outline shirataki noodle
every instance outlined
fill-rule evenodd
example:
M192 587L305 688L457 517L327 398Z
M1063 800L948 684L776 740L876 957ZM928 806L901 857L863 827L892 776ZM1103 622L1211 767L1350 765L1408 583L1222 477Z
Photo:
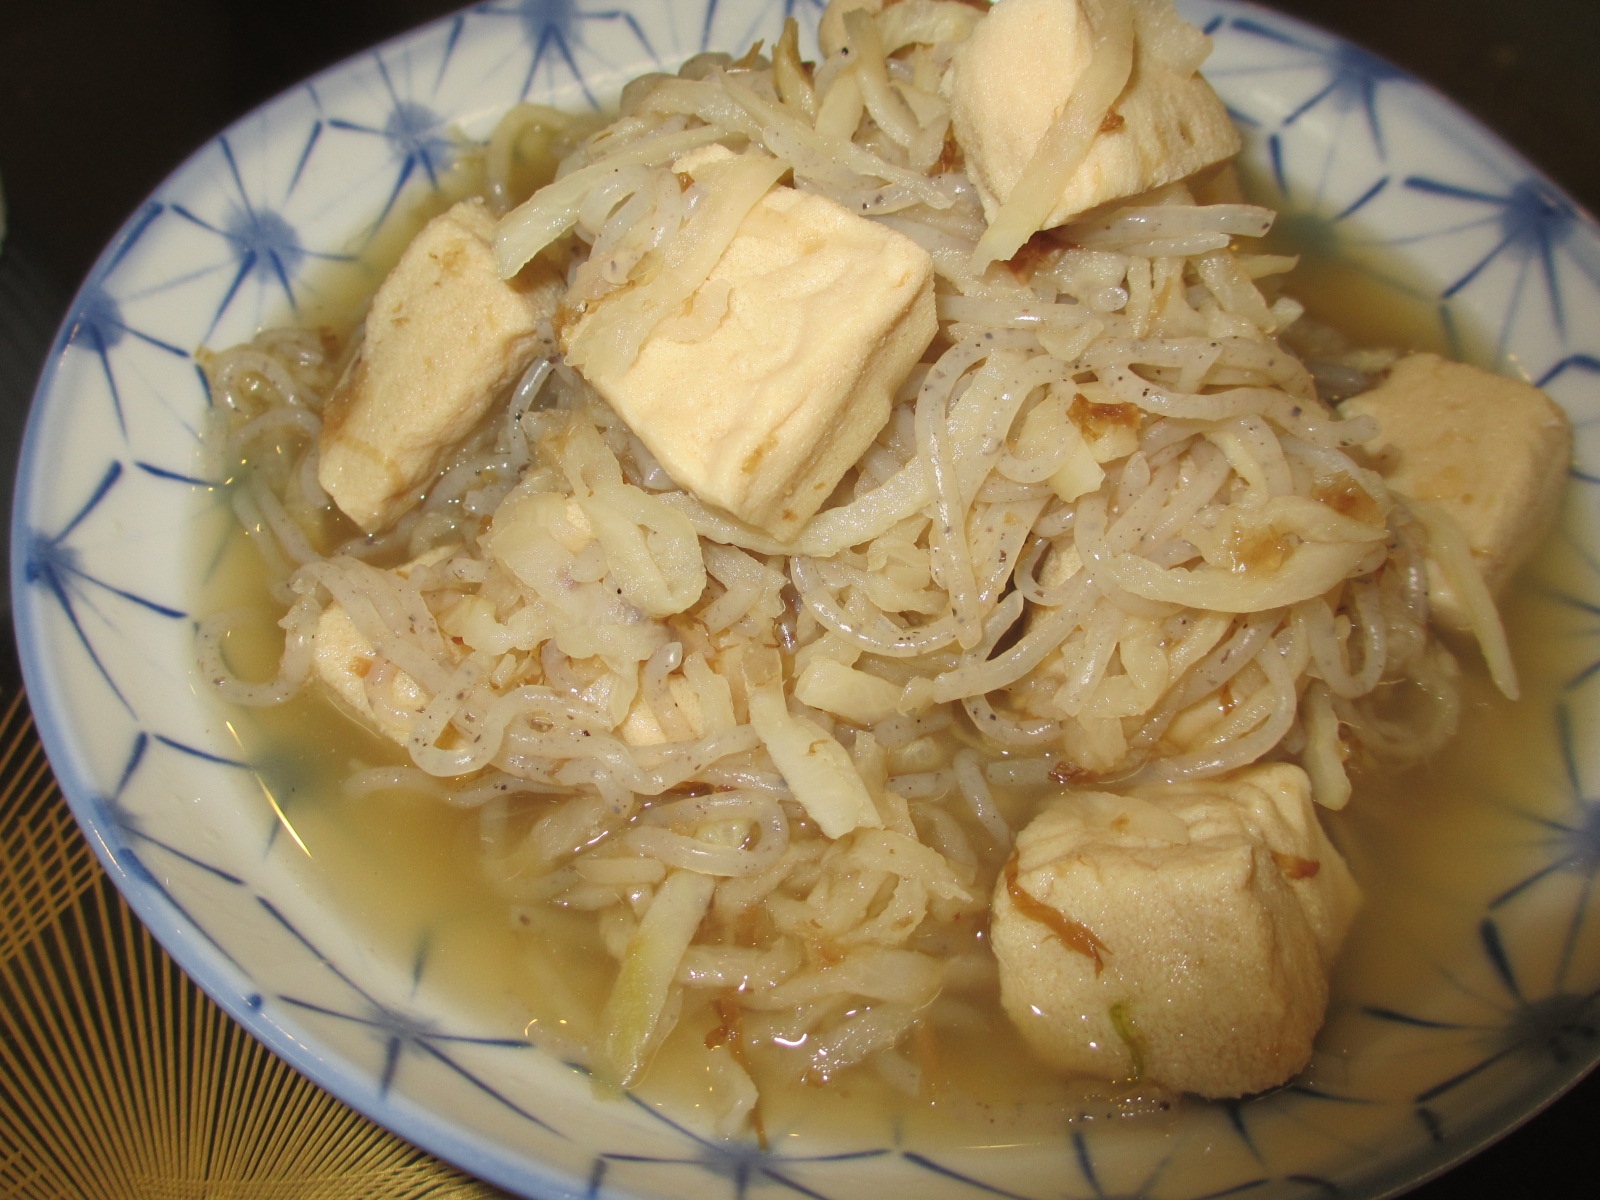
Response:
M824 1080L862 1062L914 1088L913 1032L975 986L988 898L1019 827L1063 783L1205 779L1272 757L1304 765L1324 806L1348 801L1350 756L1392 762L1428 753L1455 727L1455 662L1429 632L1423 555L1451 537L1436 515L1410 511L1353 448L1374 434L1371 420L1340 420L1280 336L1302 313L1278 282L1293 260L1238 248L1270 227L1272 213L1244 203L1202 203L1180 185L1078 226L1028 239L1128 75L1128 31L1107 30L1082 97L992 225L946 149L950 116L936 82L978 13L961 5L906 1L845 18L846 49L813 69L799 62L793 24L768 57L709 54L628 86L619 119L602 129L526 104L509 114L488 145L483 193L500 212L504 270L542 253L566 264L572 305L629 290L575 364L548 347L490 419L460 445L414 509L371 537L353 536L316 483L320 410L353 346L286 329L209 357L219 469L243 462L233 509L265 562L285 641L278 670L264 682L237 677L225 654L233 611L202 623L199 660L226 699L278 705L312 685L318 620L336 605L375 654L364 683L375 721L404 745L395 762L357 768L345 786L364 793L407 787L479 813L485 878L512 903L587 912L618 969L590 1061L619 1084L636 1080L675 1021L724 1030L728 1061L721 1128L743 1129L772 1078ZM682 492L575 368L628 362L657 327L692 343L717 324L726 295L686 306L751 206L780 176L904 233L933 254L941 332L875 441L825 506L785 545ZM714 195L681 186L671 160L710 142L766 150L736 186ZM1478 587L1476 631L1503 688L1515 689L1492 603ZM515 208L514 163L544 153L559 159L552 184ZM837 837L808 797L822 791L871 815ZM789 738L823 751L779 763Z

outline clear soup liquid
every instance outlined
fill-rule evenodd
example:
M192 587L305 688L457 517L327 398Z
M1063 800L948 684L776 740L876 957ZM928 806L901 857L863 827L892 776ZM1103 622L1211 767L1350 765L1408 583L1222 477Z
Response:
M524 1035L564 1056L580 1055L593 1035L615 971L590 914L509 903L485 878L479 815L420 794L392 790L355 799L340 784L352 769L401 759L394 744L366 732L313 690L282 708L248 711L235 725L293 837L279 839L278 853L305 853L330 900L379 952L420 975L469 1024ZM1313 1076L1359 1059L1375 1028L1359 1017L1363 1005L1421 1011L1455 1002L1429 958L1472 953L1478 916L1491 898L1517 881L1527 854L1507 855L1507 843L1531 843L1527 814L1552 814L1564 803L1561 761L1551 717L1572 666L1574 611L1545 587L1519 584L1502 605L1523 687L1523 701L1511 705L1487 683L1474 646L1455 647L1464 669L1464 709L1459 736L1437 759L1400 773L1360 775L1349 807L1325 820L1364 890L1366 902L1334 974L1334 997ZM988 1145L1057 1138L1077 1120L1131 1111L1155 1120L1180 1101L1150 1096L1109 1104L1097 1090L1059 1079L1035 1063L999 1006L992 983L965 997L902 1051L923 1069L923 1085L914 1096L866 1065L843 1073L824 1088L791 1082L793 1072L762 1070L771 1048L753 1048L764 1128L769 1137L860 1140L876 1129L909 1145ZM1460 353L1455 338L1422 292L1345 260L1309 254L1288 285L1315 318L1344 330L1353 343ZM719 1022L709 993L692 994L636 1093L695 1124L696 1109L715 1107L705 1043ZM261 572L242 535L233 538L209 575L216 581L200 611L261 603ZM267 620L230 638L229 656L244 673L268 674L276 657L275 631ZM326 291L331 314L376 283L370 270ZM1549 551L1524 577L1548 578L1566 571ZM1398 1097L1409 1084L1398 1065L1391 1078ZM1012 797L1014 812L1038 803L1039 797Z

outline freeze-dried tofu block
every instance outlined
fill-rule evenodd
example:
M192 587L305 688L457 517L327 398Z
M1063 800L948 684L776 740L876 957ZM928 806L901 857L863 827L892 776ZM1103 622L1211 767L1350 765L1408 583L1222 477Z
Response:
M1377 420L1382 432L1365 447L1391 487L1404 498L1436 506L1455 520L1490 591L1499 591L1538 543L1555 515L1571 461L1571 428L1565 414L1543 392L1523 382L1428 354L1413 354L1398 362L1381 385L1344 402L1340 409L1345 416L1368 415ZM1436 618L1455 629L1469 625L1461 598L1440 569L1430 563L1429 599Z
M1026 827L994 893L992 944L1000 966L1002 1004L1039 1057L1062 1071L1112 1080L1136 1078L1207 1097L1240 1096L1280 1084L1306 1065L1326 1006L1328 972L1360 900L1348 870L1316 820L1306 774L1297 766L1278 764L1247 769L1229 779L1148 787L1126 795L1099 792L1067 793Z
M1242 144L1223 104L1197 70L1209 49L1209 40L1178 17L1166 0L999 0L956 53L946 84L955 135L990 221L1010 197L1051 126L1062 113L1094 58L1097 32L1117 5L1130 7L1134 32L1132 73L1125 87L1109 108L1083 162L1069 178L1043 227L1058 226L1089 210L1182 180L1235 155Z
M322 612L316 628L314 658L316 674L348 711L372 729L403 745L408 740L411 717L423 707L429 697L410 676L390 665L383 680L368 679L379 662L374 648L340 604L332 604Z
M537 260L512 282L498 278L492 248L494 217L476 200L461 202L430 222L413 240L374 296L361 345L326 406L318 479L340 509L369 534L387 526L418 501L419 487L438 471L450 449L472 431L529 365L539 350L538 322L552 316L565 286L556 271Z
M819 196L775 186L745 216L726 249L686 306L686 313L721 312L712 327L686 334L681 323L664 322L651 333L630 365L620 371L601 365L581 368L680 487L783 540L789 538L817 510L883 427L896 391L936 332L931 258L910 239ZM581 350L586 327L612 298L594 302L564 338L570 355Z

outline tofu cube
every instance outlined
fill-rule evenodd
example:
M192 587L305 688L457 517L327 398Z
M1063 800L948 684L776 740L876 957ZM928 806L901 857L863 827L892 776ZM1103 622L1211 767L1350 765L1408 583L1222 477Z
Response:
M318 679L326 686L340 707L368 728L404 746L409 740L411 718L424 707L430 697L411 675L390 665L382 678L374 680L371 673L379 664L377 651L341 604L331 601L319 616L313 642L313 666ZM404 578L420 567L432 566L449 558L459 547L447 544L428 551L395 569Z
M1369 415L1378 422L1382 433L1365 446L1377 468L1400 497L1437 506L1457 523L1491 592L1499 591L1538 543L1556 515L1571 459L1571 429L1564 412L1541 391L1523 382L1427 354L1415 354L1398 361L1382 384L1341 404L1344 416ZM1440 570L1430 564L1429 604L1440 623L1462 630L1469 625L1462 602Z
M954 133L990 221L1018 184L1044 135L1066 106L1093 53L1095 30L1081 0L998 0L956 53L946 83ZM1144 15L1148 5L1135 8L1134 68L1129 83L1111 109L1084 162L1070 178L1044 227L1058 226L1091 209L1185 179L1238 153L1241 143L1227 110L1196 68L1207 44L1197 29L1191 38L1152 38ZM1160 17L1164 35L1181 22L1164 0ZM1184 43L1199 48L1179 58L1167 48Z
M344 709L369 728L404 746L409 739L410 717L421 710L429 697L408 674L395 669L375 696L370 695L368 679L377 661L376 651L342 606L335 603L324 609L317 623L314 647L315 672Z
M418 488L440 469L450 449L476 427L491 406L521 375L539 350L538 322L553 315L565 285L553 268L538 260L513 282L498 278L492 248L495 220L478 200L461 202L426 224L376 291L366 322L364 340L327 403L318 480L340 509L367 533L386 527L418 501Z
M624 371L587 371L588 378L682 488L784 541L791 538L826 499L885 424L896 391L936 333L931 256L908 238L819 196L776 186L742 219L735 236L689 304L689 311L726 305L721 318L704 338L680 340L660 327L646 339L637 358ZM570 346L582 338L585 325L608 301L601 299L564 336Z
M1138 789L1128 794L1066 793L1024 829L994 894L992 932L1005 1010L1040 1057L1063 1072L1112 1080L1135 1079L1209 1097L1240 1096L1281 1084L1306 1065L1327 1004L1327 975L1359 903L1359 894L1340 855L1324 835L1311 805L1309 779L1296 765L1276 764L1246 769L1230 778Z

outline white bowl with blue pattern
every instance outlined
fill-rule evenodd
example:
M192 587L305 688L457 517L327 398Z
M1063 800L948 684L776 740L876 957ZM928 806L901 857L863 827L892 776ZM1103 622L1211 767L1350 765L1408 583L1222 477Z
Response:
M1165 1123L1085 1124L1032 1147L916 1146L867 1130L853 1142L759 1148L705 1136L642 1103L596 1097L582 1073L508 1028L486 1027L437 1000L423 965L385 961L339 916L289 843L228 723L193 668L193 615L206 561L229 515L202 474L198 437L208 398L193 352L237 343L314 305L322 264L343 259L410 190L432 186L458 151L451 127L484 137L498 111L523 98L571 107L605 103L626 79L709 47L737 50L776 33L789 12L813 26L819 9L811 0L509 0L477 6L357 57L270 102L201 149L134 214L90 274L49 358L26 435L13 526L13 587L23 666L39 731L73 809L119 888L177 961L242 1024L305 1074L403 1137L514 1193L540 1197L724 1197L792 1193L835 1200L904 1198L1379 1195L1427 1176L1509 1127L1580 1076L1600 1054L1600 915L1591 911L1600 862L1596 688L1600 601L1600 232L1586 214L1459 110L1395 68L1333 37L1255 6L1223 0L1182 0L1180 7L1216 39L1208 74L1246 131L1247 158L1298 230L1359 260L1404 264L1415 293L1447 327L1483 330L1491 359L1547 388L1574 416L1578 461L1557 538L1567 563L1542 585L1555 610L1572 614L1555 636L1561 682L1527 721L1554 763L1514 797L1492 781L1461 803L1491 812L1495 847L1465 890L1419 881L1419 905L1442 911L1442 935L1415 950L1442 984L1429 992L1337 998L1322 1050L1302 1081L1246 1103L1192 1106Z

